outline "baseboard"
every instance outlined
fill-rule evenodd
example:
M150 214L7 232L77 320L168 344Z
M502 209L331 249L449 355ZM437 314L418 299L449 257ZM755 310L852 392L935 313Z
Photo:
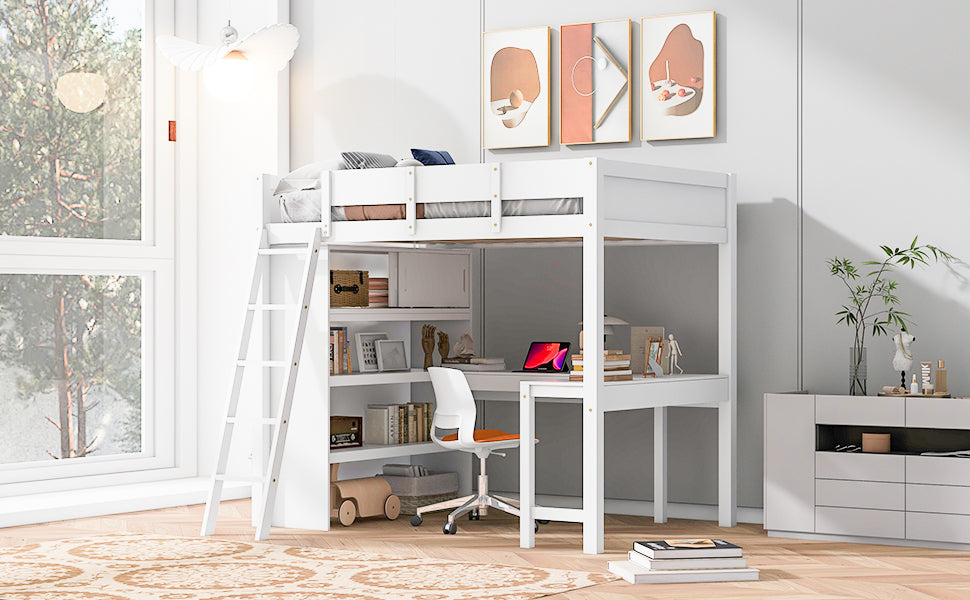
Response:
M893 538L887 538L841 535L771 530L765 532L769 537L842 542L898 546L947 550L966 551L970 550L970 544L924 541Z
M203 503L209 488L210 478L195 477L142 483L0 498L0 527L8 527L148 510ZM228 500L250 497L251 485L225 485L221 499Z
M683 503L667 503L668 518L718 521L718 507L714 505L707 505ZM617 514L639 516L653 516L653 502L621 499L607 499L605 501L605 511L610 514ZM581 497L571 496L546 495L536 495L536 504L568 508L579 508L583 505ZM742 523L763 524L763 509L755 507L738 507L738 521ZM493 492L501 495L517 499L518 492Z

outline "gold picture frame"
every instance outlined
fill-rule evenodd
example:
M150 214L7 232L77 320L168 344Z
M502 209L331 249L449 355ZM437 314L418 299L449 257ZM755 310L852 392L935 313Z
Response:
M496 149L549 146L551 142L551 29L547 26L487 32L482 33L481 95L482 149Z
M654 356L656 364L660 367L660 374L663 375L662 362L663 338L650 337L647 341L646 350L646 357L643 374L644 377L656 377L657 373L650 367L651 357Z

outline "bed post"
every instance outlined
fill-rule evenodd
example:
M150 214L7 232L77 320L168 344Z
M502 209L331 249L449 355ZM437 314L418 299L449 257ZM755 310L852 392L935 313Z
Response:
M718 524L723 527L734 527L737 523L737 282L737 222L736 175L729 174L726 191L727 223L727 242L718 245L718 357L719 373L728 376L728 395L718 406Z
M493 234L497 234L501 233L501 229L503 213L502 206L501 175L501 163L491 163L487 166L491 168L490 175L490 196L491 208L490 212L491 220L491 230Z
M584 346L582 352L584 359L583 406L583 552L589 554L604 552L604 498L605 492L603 471L604 465L604 414L601 409L600 400L604 387L603 362L604 340L604 254L605 250L602 215L599 211L598 198L603 190L603 179L596 159L589 159L585 166L589 171L587 178L589 185L583 199L583 209L586 220L583 238L583 330Z

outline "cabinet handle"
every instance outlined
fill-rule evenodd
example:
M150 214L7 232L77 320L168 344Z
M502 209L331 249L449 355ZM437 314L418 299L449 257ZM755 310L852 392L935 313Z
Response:
M462 269L462 291L466 293L466 277L467 269Z

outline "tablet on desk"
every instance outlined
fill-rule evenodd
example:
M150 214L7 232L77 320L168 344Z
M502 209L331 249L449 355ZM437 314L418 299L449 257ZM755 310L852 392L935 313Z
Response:
M568 372L567 359L570 342L532 342L526 357L522 372Z

